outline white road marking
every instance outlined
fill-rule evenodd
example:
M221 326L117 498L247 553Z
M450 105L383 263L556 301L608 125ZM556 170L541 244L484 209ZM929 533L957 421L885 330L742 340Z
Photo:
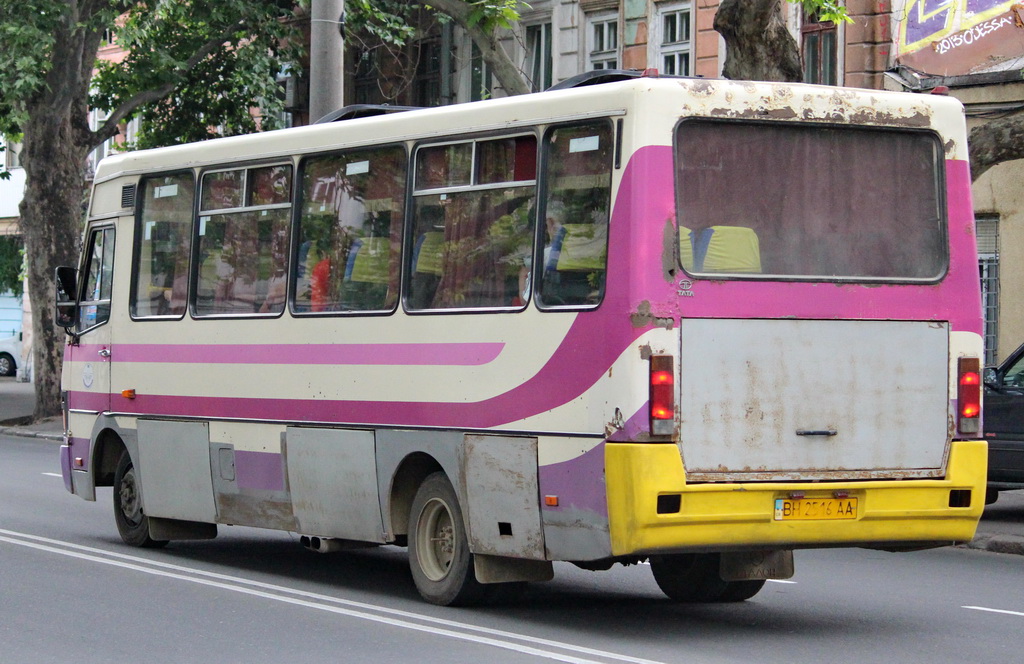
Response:
M52 477L62 478L63 476L59 473L45 472L41 475Z
M533 647L529 644L634 664L663 664L658 662L546 639L523 635L335 597L161 562L18 532L0 529L0 541L61 555L217 588L295 605L450 638L478 643L572 664L601 664L595 660ZM409 620L419 621L426 624L417 624Z
M998 609L975 606L962 606L962 608L972 610L995 613L1024 617L1024 612Z

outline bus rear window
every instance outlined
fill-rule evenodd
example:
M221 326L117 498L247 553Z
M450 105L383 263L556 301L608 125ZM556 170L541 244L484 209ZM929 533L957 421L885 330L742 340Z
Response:
M946 226L942 189L942 151L934 133L858 127L689 120L679 124L675 134L676 186L680 263L689 274L734 278L778 277L817 280L880 281L936 281L944 275L947 265Z

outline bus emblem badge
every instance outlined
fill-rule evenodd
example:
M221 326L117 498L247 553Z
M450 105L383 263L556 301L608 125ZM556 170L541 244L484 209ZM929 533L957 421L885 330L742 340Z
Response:
M687 279L679 280L677 294L682 297L694 297L694 294L691 289L692 287L692 281Z
M93 368L91 363L87 363L83 369L82 377L83 383L85 388L91 388L93 384L94 378Z

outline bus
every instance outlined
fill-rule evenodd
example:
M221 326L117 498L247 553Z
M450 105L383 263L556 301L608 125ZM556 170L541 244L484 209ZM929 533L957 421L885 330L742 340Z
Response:
M379 545L407 547L412 578L424 600L447 606L485 601L499 588L552 578L555 560L594 570L647 562L660 589L679 602L739 602L794 572L793 551L806 548L853 547L906 551L971 540L984 505L987 451L981 432L982 321L963 109L950 97L814 86L641 75L502 99L417 110L360 108L315 125L110 156L97 167L79 267L57 269L57 319L69 331L62 378L67 424L60 460L66 489L87 501L111 485L117 530L129 546L161 546L171 540L213 538L219 526L242 525L293 532L313 551Z

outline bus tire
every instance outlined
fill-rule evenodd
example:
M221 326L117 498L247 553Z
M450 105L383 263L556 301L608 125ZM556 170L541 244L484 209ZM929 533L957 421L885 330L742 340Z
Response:
M480 602L484 596L484 586L476 580L472 555L469 549L462 512L455 491L444 472L435 472L426 478L417 491L410 511L408 544L410 568L415 585L423 598L434 604L446 606L464 606Z
M754 580L727 581L727 588L718 599L719 602L741 602L749 599L756 595L766 584L766 579Z
M688 603L720 602L729 587L729 582L724 581L719 574L719 553L696 553L694 554L660 555L650 557L650 566L655 580L660 589L673 601Z
M139 479L128 451L124 449L118 462L114 476L113 491L114 516L118 531L123 541L132 546L143 548L160 548L167 544L167 540L155 540L150 537L149 521L142 509Z

